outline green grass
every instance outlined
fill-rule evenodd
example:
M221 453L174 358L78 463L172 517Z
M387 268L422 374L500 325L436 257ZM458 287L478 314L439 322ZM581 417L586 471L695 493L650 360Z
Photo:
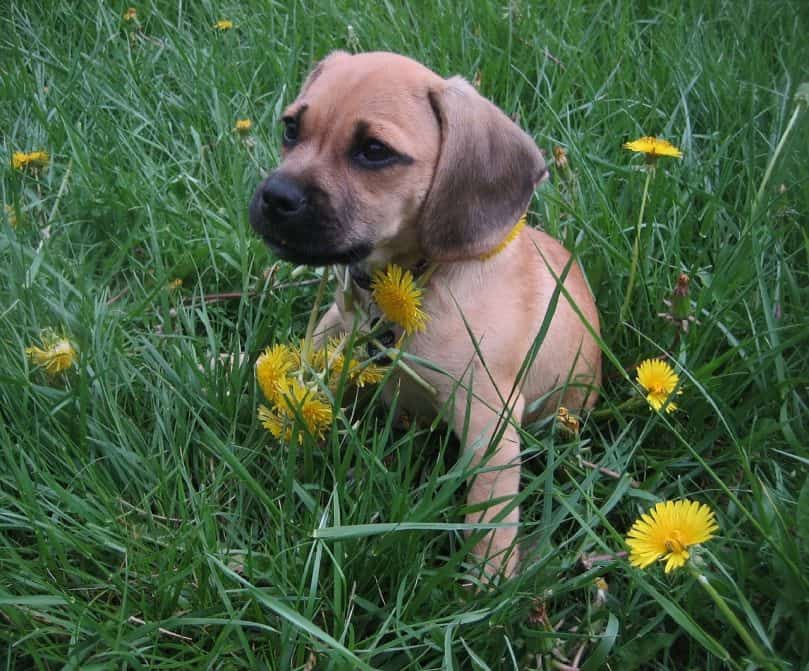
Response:
M18 220L0 214L0 657L6 669L208 668L301 669L314 651L318 669L550 669L554 651L582 668L802 668L809 660L809 452L807 448L809 367L809 118L800 117L755 208L756 193L793 110L796 86L809 79L809 14L805 2L397 3L144 2L138 5L139 30L120 22L126 3L9 0L0 22L0 196ZM482 92L519 120L543 149L566 147L576 184L555 177L534 202L532 221L564 241L581 258L601 309L606 361L604 397L576 440L564 437L544 422L524 435L523 538L539 555L517 578L490 589L470 590L463 533L464 479L456 441L444 428L395 430L382 403L338 416L328 441L291 450L275 444L254 417L260 399L249 362L232 370L206 363L219 353L249 352L302 336L315 292L314 275L275 261L249 231L245 206L262 173L278 160L278 115L314 62L332 49L403 51L443 74L480 75ZM703 549L704 571L769 659L756 661L701 586L685 572L639 571L614 555L633 520L656 501L688 496L715 509L722 532ZM620 321L643 182L638 163L620 144L643 134L660 134L684 149L684 159L662 162L651 186L642 230L640 272L626 321ZM666 350L677 360L684 383L677 413L662 418L648 411L623 371ZM53 380L30 364L24 352L46 328L67 334L81 351L76 368ZM682 338L658 315L680 271L689 274L695 322ZM12 151L50 151L51 166L38 175L11 170ZM237 117L255 120L252 149L231 132ZM598 608L594 580L601 575L610 583L607 603ZM220 34L211 27L220 17L234 20L236 29ZM583 459L621 474L618 478L584 465ZM175 277L184 281L178 292L165 289ZM225 291L239 297L209 301Z

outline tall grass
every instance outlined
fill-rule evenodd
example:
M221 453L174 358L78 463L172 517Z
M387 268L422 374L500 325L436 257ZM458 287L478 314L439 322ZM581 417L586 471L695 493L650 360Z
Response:
M765 184L764 175L795 108L794 92L809 76L809 15L804 2L537 3L161 2L137 4L137 21L122 22L125 3L9 0L0 22L0 195L5 206L0 232L0 653L5 668L384 668L644 668L802 668L809 660L809 516L807 388L809 381L808 120L800 114ZM485 590L469 588L464 515L464 471L456 441L442 425L400 430L381 401L340 414L327 442L292 449L276 444L256 420L257 392L250 363L265 345L302 337L317 278L275 261L249 231L245 207L259 177L278 161L277 117L315 61L334 48L405 52L445 75L479 76L481 91L514 116L546 152L564 147L573 177L545 185L532 205L532 221L563 241L581 259L601 310L607 366L602 402L574 439L541 422L523 435L522 541L532 557L518 577ZM619 554L630 523L656 501L687 496L709 504L722 531L703 551L704 571L770 660L754 659L706 593L685 574L633 569ZM643 184L638 162L620 144L643 134L663 135L684 150L684 160L661 163L650 187L643 221L637 283L625 321L620 319ZM670 351L683 380L678 412L664 417L650 412L630 383L637 362ZM71 338L80 353L75 369L53 379L32 365L24 353L48 328ZM660 317L680 272L689 274L693 322L684 334ZM50 167L37 173L11 169L12 152L40 149L50 152ZM243 350L249 359L233 368L211 360ZM238 117L255 121L247 142L232 130ZM229 32L212 28L223 17L236 24ZM607 580L606 601L593 581Z

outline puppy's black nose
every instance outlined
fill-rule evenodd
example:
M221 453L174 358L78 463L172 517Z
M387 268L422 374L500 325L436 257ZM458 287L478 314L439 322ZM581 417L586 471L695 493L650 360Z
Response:
M282 175L274 175L265 181L261 195L262 202L267 210L283 216L292 216L302 213L308 204L305 192L298 182Z

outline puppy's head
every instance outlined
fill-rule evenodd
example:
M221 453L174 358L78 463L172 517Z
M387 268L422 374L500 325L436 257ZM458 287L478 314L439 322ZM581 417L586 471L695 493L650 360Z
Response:
M418 256L434 260L455 260L473 257L496 247L526 208L535 186L545 172L545 164L534 142L501 112L461 78L444 79L409 58L386 53L348 54L336 52L317 65L306 81L298 97L283 113L282 164L258 186L250 205L251 226L281 258L314 265L355 262L367 258L373 263Z

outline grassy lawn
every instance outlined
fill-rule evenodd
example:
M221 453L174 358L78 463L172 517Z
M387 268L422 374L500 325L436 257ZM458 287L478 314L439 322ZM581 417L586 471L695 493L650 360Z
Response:
M390 2L148 1L126 22L126 2L7 0L0 18L0 480L0 669L599 669L799 669L809 662L809 392L809 114L794 94L809 77L809 9L803 0L772 2ZM574 436L548 419L525 431L521 539L535 554L517 578L475 590L463 531L465 477L456 440L444 426L393 429L393 417L376 397L363 409L336 409L326 440L280 445L255 418L261 398L252 365L264 346L303 337L319 275L275 260L248 228L247 203L262 174L278 163L281 113L316 60L335 49L402 51L444 75L462 74L522 124L552 161L554 148L563 148L568 165L538 190L529 220L558 238L581 259L601 310L605 367L603 399ZM685 569L665 574L661 562L642 570L628 564L624 536L636 519L656 503L684 497L710 505L721 528ZM675 413L653 413L633 380L640 361L666 355L682 380ZM683 150L683 159L659 159L638 225L646 175L642 159L621 145L643 135L663 136ZM25 353L51 336L68 337L79 354L69 370L52 376ZM682 272L690 278L685 330L661 316ZM13 167L14 152L47 151L47 167ZM244 350L250 357L240 366L213 365L212 358ZM624 309L636 238L639 255L631 297ZM235 122L248 117L254 124L247 135L234 132Z

